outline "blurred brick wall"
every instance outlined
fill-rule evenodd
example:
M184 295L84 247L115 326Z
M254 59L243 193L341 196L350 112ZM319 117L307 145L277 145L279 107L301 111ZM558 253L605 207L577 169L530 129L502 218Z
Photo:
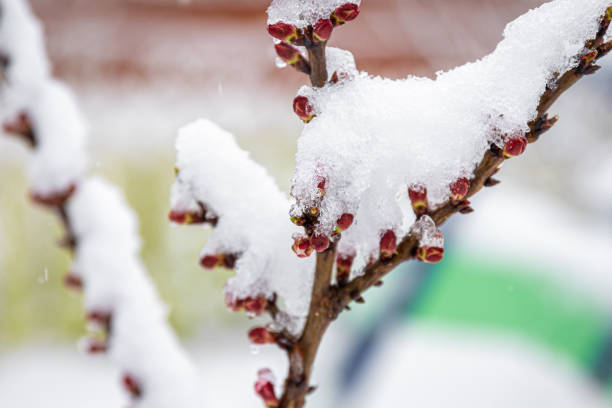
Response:
M194 84L223 81L264 85L288 81L293 85L304 81L289 70L279 71L275 68L272 43L265 30L267 0L32 0L35 11L44 22L48 38L48 48L58 75L71 81L101 82L114 81L178 81ZM500 38L505 24L527 10L545 2L541 0L363 0L360 18L335 32L329 44L350 50L355 54L360 69L393 77L402 77L409 74L426 75L478 58L491 51Z

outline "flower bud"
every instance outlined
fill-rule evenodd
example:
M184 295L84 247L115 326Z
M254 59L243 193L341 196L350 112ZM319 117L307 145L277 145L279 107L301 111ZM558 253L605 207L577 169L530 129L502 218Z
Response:
M77 290L82 290L83 286L83 282L80 276L77 275L69 271L63 278L63 282L66 287L70 289Z
M320 212L319 208L316 206L312 206L309 210L310 215L313 217L318 217Z
M351 268L355 257L355 253L338 253L336 260L336 280L338 285L342 286L347 284L349 280Z
M124 387L133 398L137 398L141 397L142 393L142 389L140 383L136 380L134 376L128 373L125 373L122 378L122 383Z
M258 345L273 344L275 343L276 336L269 331L266 327L254 327L248 332L248 336L251 342Z
M421 184L415 184L410 187L408 193L411 201L414 212L418 216L425 214L427 211L427 190L425 186Z
M335 9L331 16L331 20L334 26L341 25L346 22L354 20L358 16L359 12L359 6L353 3L346 3L342 5Z
M315 234L311 237L310 241L313 248L316 252L322 252L328 249L330 244L330 242L329 237L328 237L324 234Z
M305 258L310 256L313 250L309 237L305 236L299 236L294 238L294 243L292 249L296 254L299 258Z
M258 378L256 382L254 387L257 394L263 401L267 408L274 408L278 407L279 402L275 394L274 385L275 380L271 370L267 369L262 369L258 371Z
M218 266L222 266L222 261L221 256L216 255L212 254L213 255L205 255L205 256L201 258L200 263L203 268L208 269L213 269Z
M248 314L255 315L260 315L265 312L268 305L268 301L266 297L262 296L254 297L247 297L243 302L243 306L245 310Z
M503 151L503 156L507 158L512 158L520 155L526 150L527 140L523 137L510 137L506 142Z
M293 109L300 119L306 123L310 122L314 117L313 109L307 97L303 96L297 96L293 102Z
M175 223L188 225L195 224L201 224L205 222L206 218L205 214L201 211L181 211L171 210L168 216L169 220Z
M35 141L33 127L30 118L28 114L24 112L19 112L14 120L8 120L3 123L3 128L6 133L22 137L26 139L30 143L31 147L35 145Z
M275 49L278 56L285 62L293 67L299 71L309 75L311 71L310 65L306 59L302 55L299 50L292 46L286 43L280 43L275 45Z
M30 197L33 202L40 205L51 207L59 207L63 205L72 195L75 192L76 188L74 184L72 184L63 191L59 191L48 194L42 194L34 192L30 193Z
M455 205L464 200L469 190L470 184L467 178L460 178L453 182L450 186L451 197L451 202Z
M300 30L296 27L292 25L281 22L275 23L277 24L268 25L268 33L273 37L279 40L296 45L304 45L304 37Z
M108 332L111 326L112 315L110 312L101 310L92 310L87 312L86 313L86 319L89 323L93 325L101 328Z
M397 248L397 239L395 233L391 230L385 231L380 240L380 257L383 259L387 259L392 257L395 252Z
M422 261L428 263L437 263L441 261L444 253L444 249L439 247L429 247L425 246L425 247L418 248L417 253L417 258Z
M85 340L84 349L89 354L101 354L106 352L108 348L108 343L104 340L90 338Z
M337 223L336 232L339 233L346 230L352 225L354 218L353 214L347 213L343 213L337 221Z
M333 29L333 25L330 19L322 19L313 25L313 40L315 44L327 41L330 37Z
M306 221L304 217L299 217L295 216L290 218L291 222L298 226L302 226L304 225Z

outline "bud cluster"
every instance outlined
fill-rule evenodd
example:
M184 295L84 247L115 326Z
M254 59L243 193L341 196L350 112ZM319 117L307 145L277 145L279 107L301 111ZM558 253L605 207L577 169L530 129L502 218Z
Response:
M299 71L304 73L310 76L311 68L309 63L301 52L296 46L303 46L307 48L311 48L326 43L331 36L334 27L341 25L356 18L359 13L359 8L356 4L350 3L345 3L332 11L328 18L323 18L304 28L299 28L294 25L281 21L268 25L268 33L274 38L280 42L275 45L275 50L279 58Z
M213 269L217 267L224 267L228 269L233 269L238 256L233 254L217 253L219 254L209 254L203 255L200 259L200 265L205 269Z
M293 251L301 258L309 257L313 251L320 252L326 251L331 245L332 239L337 238L340 233L346 230L353 224L354 217L351 213L343 213L337 220L336 227L329 236L316 230L315 225L317 224L320 213L320 203L326 193L327 181L325 178L321 178L317 184L316 201L308 208L307 213L298 216L294 216L290 218L294 225L305 227L305 234L293 235L294 242L292 246Z

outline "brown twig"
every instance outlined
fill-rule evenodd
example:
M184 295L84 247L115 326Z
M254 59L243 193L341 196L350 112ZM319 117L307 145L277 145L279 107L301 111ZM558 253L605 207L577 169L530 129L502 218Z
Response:
M314 389L309 383L315 357L322 338L330 324L342 310L347 309L349 302L362 300L361 294L372 286L378 286L383 277L401 263L414 258L419 245L419 239L413 234L409 234L400 243L395 254L389 259L380 259L367 267L362 275L342 286L330 285L336 251L333 245L327 251L317 254L316 267L310 307L305 327L299 339L285 346L289 359L289 372L285 382L285 387L279 404L279 408L300 408L304 406L306 395ZM597 69L595 62L610 51L610 43L603 44L603 39L610 21L603 19L595 39L589 41L586 45L591 51L582 57L578 66L559 76L553 85L549 87L541 96L537 111L537 119L529 123L530 130L525 136L530 143L537 141L538 137L553 126L558 117L548 118L547 111L558 98L562 94L585 75L594 73ZM492 146L475 170L466 199L472 197L484 187L495 185L498 181L492 178L505 159L498 148ZM327 81L327 73L325 69L325 42L317 47L309 48L309 62L312 68L310 78L313 86L322 87ZM427 213L439 227L449 218L458 212L472 212L468 204L458 205L449 201Z

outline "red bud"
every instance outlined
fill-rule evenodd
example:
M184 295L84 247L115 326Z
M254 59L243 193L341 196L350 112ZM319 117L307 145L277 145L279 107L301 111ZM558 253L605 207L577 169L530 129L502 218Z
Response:
M509 158L515 157L520 155L526 150L527 140L523 137L512 137L506 141L506 143L504 147L503 152L504 157Z
M141 397L142 393L142 389L140 384L131 374L127 373L122 376L122 383L124 387L129 393L133 398L137 398Z
M65 286L70 289L78 290L82 290L83 286L83 282L81 278L77 275L74 274L69 271L64 277L63 281Z
M255 384L254 388L257 395L261 397L267 408L274 408L278 407L279 402L275 394L274 385L274 378L272 372L268 369L263 369L258 371L258 378Z
M275 45L275 49L278 56L284 61L288 64L292 66L299 71L309 75L311 71L310 70L310 65L308 62L296 48L286 43L280 43Z
M243 306L246 312L253 315L261 315L266 309L268 305L267 299L263 296L259 296L255 298L249 297L243 300Z
M302 217L291 217L290 219L292 223L293 223L298 226L302 226L305 224L306 220Z
M380 254L381 258L386 259L391 258L395 252L397 248L397 239L395 233L391 230L387 230L382 236L380 242Z
M294 238L294 243L292 247L293 251L297 254L298 257L303 258L309 257L313 250L311 243L309 238L305 236L302 236Z
M346 3L342 5L335 9L331 16L331 20L334 25L341 25L346 22L354 20L359 14L359 9L358 5L351 3Z
M205 215L201 212L195 212L193 211L189 212L183 211L179 211L171 210L168 216L169 220L175 223L180 224L200 224L205 222Z
M296 45L303 45L303 35L295 26L281 22L268 26L268 33L273 37L280 40L288 43L290 42Z
M33 127L28 114L24 112L20 112L15 119L11 121L9 120L3 123L3 128L6 133L22 137L33 147L36 143Z
M330 240L329 239L326 235L322 234L316 234L312 236L311 240L311 244L315 251L320 252L322 252L328 249L330 244Z
M409 189L409 197L411 201L414 211L416 215L423 215L427 210L427 190L424 185L420 184L413 184Z
M315 43L319 42L323 42L327 41L330 37L333 29L333 25L330 19L322 19L313 25L313 39Z
M318 217L318 216L320 212L318 207L314 206L312 207L311 207L309 211L310 215L314 217Z
M90 323L98 325L104 328L108 331L110 327L112 316L110 312L99 310L91 310L86 313L86 318Z
M201 258L200 263L203 268L208 269L212 269L223 264L222 260L222 256L218 255L210 254L212 255L205 255L205 256Z
M424 262L429 263L437 263L441 261L443 257L444 252L444 248L434 247L422 247L418 249L417 254L418 259Z
M354 218L353 214L347 213L343 213L340 217L337 222L337 225L336 232L341 232L346 230L352 225Z
M248 332L248 336L251 342L258 345L272 344L275 343L275 337L267 328L263 327L255 327Z
M85 350L90 354L99 354L104 353L107 351L108 347L107 342L103 340L93 339L87 339L85 347Z
M470 183L466 178L460 178L454 182L450 185L451 197L451 201L455 204L459 203L459 202L463 201L469 191Z
M306 123L310 122L314 117L313 109L307 97L303 96L297 96L293 102L293 109L300 119Z
M72 195L75 192L76 188L74 184L71 184L66 190L52 193L50 194L40 194L34 192L30 194L31 200L35 203L46 206L53 207L59 207L63 205Z
M338 285L342 286L348 283L349 278L351 269L355 255L354 253L350 254L344 253L338 253L336 260L336 273L337 271L336 280Z

